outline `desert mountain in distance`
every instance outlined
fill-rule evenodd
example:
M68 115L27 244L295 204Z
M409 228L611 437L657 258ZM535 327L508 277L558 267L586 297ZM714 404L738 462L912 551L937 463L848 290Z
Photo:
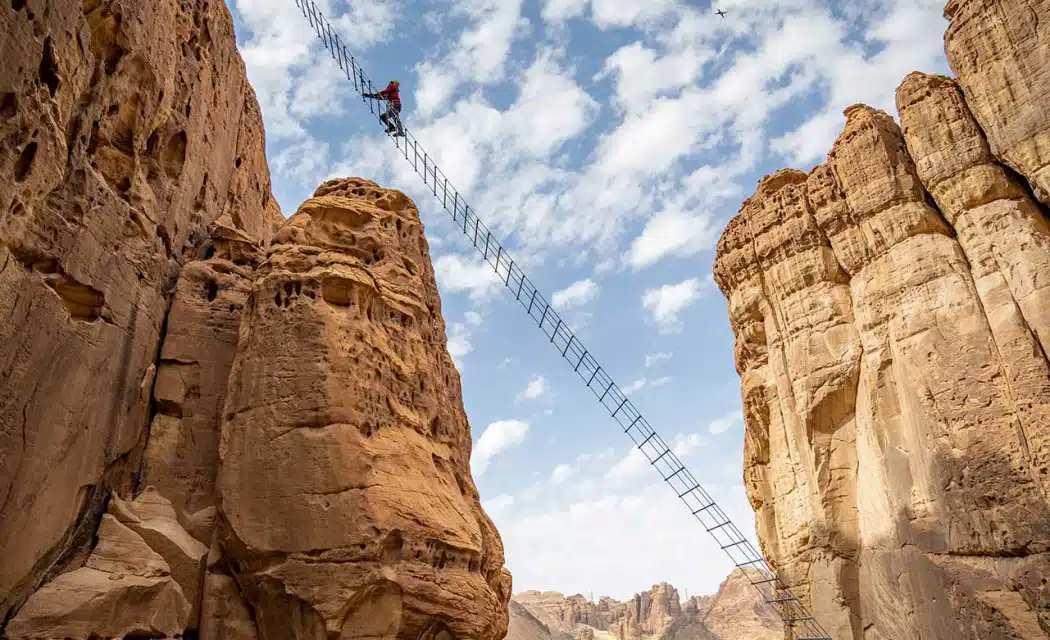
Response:
M506 640L778 640L783 637L783 627L776 615L761 599L760 595L752 588L742 570L735 570L721 585L716 594L682 599L674 586L662 582L624 602L604 596L595 603L580 594L567 596L557 592L526 591L513 596L510 607L510 623Z

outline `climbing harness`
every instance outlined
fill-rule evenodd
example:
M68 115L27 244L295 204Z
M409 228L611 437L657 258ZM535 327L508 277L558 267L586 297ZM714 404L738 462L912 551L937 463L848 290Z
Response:
M492 268L507 289L616 422L737 568L744 570L744 574L763 598L782 618L793 640L833 640L803 604L687 468L575 334L484 224L418 142L414 135L399 122L403 136L390 137L399 153L408 161L457 226ZM346 77L368 105L373 116L379 117L374 103L365 96L376 93L374 86L323 15L313 0L293 0Z

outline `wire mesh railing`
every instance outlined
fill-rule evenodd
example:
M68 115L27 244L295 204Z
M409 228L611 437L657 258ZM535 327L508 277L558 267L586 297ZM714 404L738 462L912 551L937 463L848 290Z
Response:
M743 570L750 583L782 618L793 640L833 640L786 583L779 578L761 554L696 478L591 353L464 199L411 132L401 122L404 136L391 136L398 151L422 179L427 189L440 201L443 208L525 311L622 430L736 567ZM363 96L375 93L375 87L313 0L293 0L344 74L377 118L381 114L375 102Z

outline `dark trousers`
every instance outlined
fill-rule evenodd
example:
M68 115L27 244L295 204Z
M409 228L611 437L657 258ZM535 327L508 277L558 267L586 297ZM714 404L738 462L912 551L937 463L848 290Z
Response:
M399 115L401 110L401 106L392 104L387 107L385 112L379 117L386 127L388 133L395 131L399 133L403 131Z

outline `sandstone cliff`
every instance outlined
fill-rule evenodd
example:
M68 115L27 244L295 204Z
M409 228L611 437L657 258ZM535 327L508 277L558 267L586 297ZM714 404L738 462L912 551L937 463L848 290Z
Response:
M765 178L720 238L714 275L729 302L746 419L745 478L764 551L836 638L1041 638L1050 633L1050 428L1050 367L1047 337L1050 326L1050 224L1039 198L1046 202L1047 97L1048 59L1050 2L1011 3L986 0L953 0L948 6L947 51L958 80L912 73L897 90L901 129L889 115L860 105L846 110L847 124L825 163L808 173L786 170Z
M6 320L0 324L0 534L4 558L0 565L0 622L33 590L65 569L83 563L112 491L126 494L134 488L151 418L151 396L170 293L182 266L206 246L209 226L217 221L259 242L267 241L281 215L270 194L260 114L234 43L230 16L221 1L19 0L0 6L0 114L0 313Z
M507 640L671 640L782 640L783 624L776 615L764 602L742 572L738 569L728 577L714 596L695 596L683 602L675 588L667 583L660 583L624 602L605 597L594 603L580 595L566 596L556 592L528 591L515 595L510 612L511 622Z
M231 572L250 600L263 638L313 637L500 640L506 631L510 578L503 568L502 542L482 508L469 472L471 434L462 405L459 377L448 354L435 279L417 210L406 196L361 180L325 182L275 236L268 259L257 269L243 320L237 357L231 374L220 448L221 545L228 555Z
M0 327L0 635L6 638L199 637L204 639L367 638L498 640L506 630L510 586L498 534L482 510L469 471L470 437L456 372L447 353L438 297L419 215L406 196L359 179L329 182L286 224L270 194L261 120L236 49L230 17L222 2L95 0L77 2L19 0L0 7L3 59L17 61L0 71Z

